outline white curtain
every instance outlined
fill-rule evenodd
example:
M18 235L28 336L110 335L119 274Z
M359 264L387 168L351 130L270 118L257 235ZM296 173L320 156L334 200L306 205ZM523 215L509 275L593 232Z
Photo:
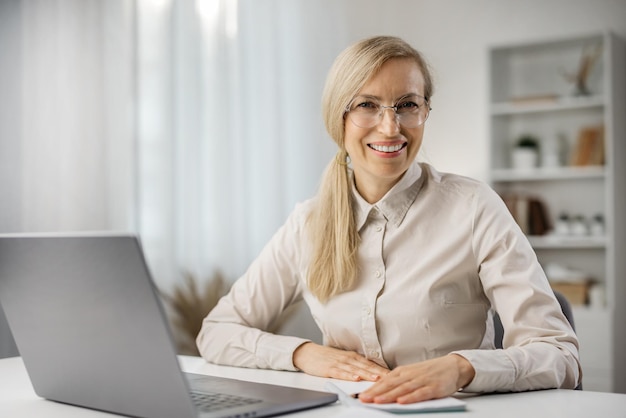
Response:
M0 163L3 175L0 184L4 196L0 221L0 232L131 229L134 222L134 160L133 149L134 131L133 88L132 1L66 0L5 0L2 6L0 24L3 28L3 47L0 59L0 72L4 85L1 112Z
M6 0L2 1L3 56L0 60L3 88L13 99L1 104L1 161L3 198L0 216L0 231L24 231L118 230L140 232L148 259L158 284L166 288L179 280L184 270L203 278L220 269L232 281L242 273L297 203L314 194L324 168L336 149L326 135L321 118L320 101L325 74L337 53L347 44L345 2L274 0Z
M330 0L321 2L259 0L204 0L156 1L144 0L139 3L138 15L139 79L140 230L150 263L164 285L177 281L182 271L189 271L203 280L219 269L230 279L237 279L298 202L314 194L322 171L334 153L335 147L325 133L320 110L321 91L327 70L338 52L347 42L337 29L343 16L342 8ZM325 5L337 11L328 14Z

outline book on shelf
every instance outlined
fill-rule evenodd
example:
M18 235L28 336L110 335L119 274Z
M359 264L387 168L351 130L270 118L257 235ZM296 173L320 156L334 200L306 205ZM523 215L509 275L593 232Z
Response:
M589 293L591 282L586 282L577 283L559 282L551 282L550 284L553 290L559 292L569 301L571 305L578 306L584 306L589 304Z
M520 96L514 96L509 98L509 102L514 105L521 105L526 106L541 105L552 104L556 103L559 97L558 95L550 93L540 94Z
M539 236L547 234L551 229L551 225L547 206L543 200L538 197L519 193L508 193L501 196L505 204L511 213L516 222L524 233L528 235Z
M604 129L603 125L596 125L592 126L586 126L580 129L578 136L571 155L570 162L570 166L596 166L604 164L604 156L605 152L604 145Z

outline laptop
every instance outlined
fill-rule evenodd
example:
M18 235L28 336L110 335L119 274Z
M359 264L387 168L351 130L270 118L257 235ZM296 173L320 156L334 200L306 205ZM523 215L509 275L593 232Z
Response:
M166 418L208 417L265 417L330 404L337 400L336 394L182 372L158 292L147 267L138 237L131 235L104 234L94 235L70 234L0 234L0 301L35 391L39 397L68 404L135 417ZM220 403L218 407L203 407L200 403Z

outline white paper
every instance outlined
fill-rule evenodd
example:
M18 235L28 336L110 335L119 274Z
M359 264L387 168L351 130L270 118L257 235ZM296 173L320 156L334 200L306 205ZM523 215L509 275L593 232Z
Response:
M388 418L394 417L387 412L378 411L373 409L361 408L350 408L345 410L336 417L339 418Z
M372 382L363 381L357 382L352 382L332 379L327 386L327 389L337 393L340 397L340 401L347 406L354 406L380 410L390 412L397 412L401 413L416 412L447 411L458 411L465 410L466 402L453 397L449 397L438 399L425 401L409 404L400 404L396 403L382 404L364 403L352 397L351 395L362 392L374 383Z

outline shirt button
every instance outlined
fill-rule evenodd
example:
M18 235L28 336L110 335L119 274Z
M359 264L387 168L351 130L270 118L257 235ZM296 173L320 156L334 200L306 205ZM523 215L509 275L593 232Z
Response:
M375 273L376 278L380 278L381 277L381 273L378 269Z
M380 226L379 225L376 229L377 233L378 232L382 231L382 227Z
M374 350L373 350L371 351L370 352L370 357L374 358L378 358L379 356L379 355L378 351Z
M370 315L371 313L371 311L370 307L365 307L365 309L364 310L367 315Z

